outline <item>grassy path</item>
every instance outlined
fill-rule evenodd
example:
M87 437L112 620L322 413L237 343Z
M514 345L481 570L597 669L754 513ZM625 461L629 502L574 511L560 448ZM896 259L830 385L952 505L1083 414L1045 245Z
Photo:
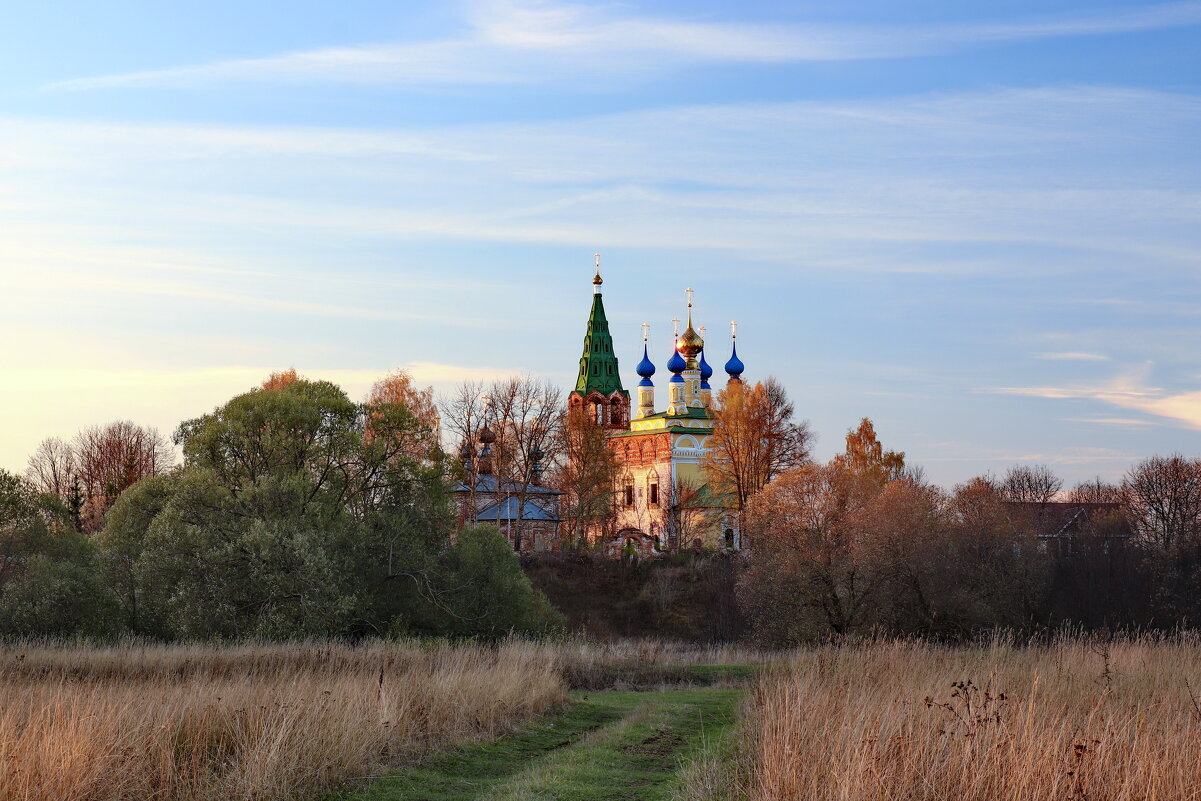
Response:
M433 758L412 769L389 774L364 789L334 797L340 801L509 801L562 800L581 801L654 801L671 799L679 786L681 770L708 748L720 745L732 730L739 690L698 688L649 692L600 691L576 694L571 707L509 736Z

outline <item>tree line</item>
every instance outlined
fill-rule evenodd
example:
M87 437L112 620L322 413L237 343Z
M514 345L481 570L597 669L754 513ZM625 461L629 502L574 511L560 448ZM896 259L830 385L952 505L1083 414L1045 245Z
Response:
M1044 466L1018 466L1001 477L981 476L944 491L905 464L903 453L883 450L868 419L847 435L845 452L826 464L811 463L784 472L749 503L744 522L754 555L738 584L739 599L759 639L779 645L875 632L962 640L996 627L1031 633L1066 625L1096 629L1169 628L1191 624L1201 611L1201 461L1177 456L1154 456L1132 467L1119 484L1093 479L1065 492L1063 482Z
M556 630L563 618L529 582L505 537L456 514L454 487L471 487L482 463L521 503L539 483L563 490L561 539L565 550L586 553L597 537L612 536L622 468L600 427L568 413L558 388L528 376L461 386L439 403L401 370L383 378L359 404L334 385L284 371L204 416L181 423L172 443L154 430L126 421L86 429L70 440L48 439L37 447L24 478L0 472L0 635L63 634L199 638L451 634L481 636ZM1115 485L1097 479L1069 489L1045 466L1019 466L1000 477L982 476L946 491L933 485L899 452L883 447L869 419L847 433L845 450L825 465L811 460L812 435L780 385L771 379L718 392L705 488L671 487L665 493L668 533L664 548L680 552L671 577L651 571L639 579L646 608L677 615L672 599L697 576L693 513L719 499L735 515L751 554L712 572L730 621L746 620L764 642L791 643L878 630L956 639L993 626L1033 631L1067 622L1090 627L1168 627L1195 619L1201 608L1201 462L1176 456L1147 458ZM1031 508L1059 501L1090 507L1064 542L1050 542L1031 517ZM742 623L710 626L680 618L671 629L729 637ZM543 564L540 584L568 599L571 581L556 583Z
M440 446L432 392L414 388L407 374L393 374L376 385L366 403L354 403L333 383L306 380L291 372L272 375L262 387L238 396L211 413L182 423L174 435L184 461L172 467L167 443L155 431L124 422L85 431L69 443L50 439L35 452L25 479L0 472L0 634L12 636L77 633L94 636L138 635L162 639L430 634L498 637L510 631L541 632L557 627L560 617L526 580L506 541L487 526L454 531L447 460Z

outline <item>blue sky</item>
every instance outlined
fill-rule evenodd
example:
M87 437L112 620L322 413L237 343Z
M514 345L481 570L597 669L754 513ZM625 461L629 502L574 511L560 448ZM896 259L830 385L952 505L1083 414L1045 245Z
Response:
M338 381L356 398L387 369L405 367L436 389L522 370L571 384L590 300L592 252L603 253L606 304L629 386L645 319L661 365L688 285L718 361L726 359L728 320L737 319L748 377L779 376L818 435L817 456L828 458L860 416L872 416L884 440L945 485L1017 463L1046 462L1071 483L1097 474L1113 479L1144 455L1201 449L1201 2L1167 3L846 3L252 3L63 2L9 7L0 36L0 419L0 467L20 470L38 439L124 416L169 430L283 367Z

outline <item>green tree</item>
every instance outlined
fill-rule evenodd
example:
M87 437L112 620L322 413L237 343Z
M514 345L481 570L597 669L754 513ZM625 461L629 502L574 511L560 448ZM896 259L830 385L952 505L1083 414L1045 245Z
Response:
M4 471L0 471L0 634L20 636L83 634L97 636L115 632L118 625L114 597L103 585L98 574L93 544L72 526L68 509L54 496L36 491L29 483Z
M439 581L443 593L437 600L442 626L453 633L496 639L511 633L542 634L562 628L563 620L544 595L532 586L507 540L495 527L487 525L465 527L458 535L455 546L447 551L441 559Z
M449 502L440 458L419 461L411 456L412 433L421 425L402 403L353 404L335 384L297 379L277 388L255 390L235 398L211 414L183 423L177 434L186 461L180 472L123 496L102 536L104 563L132 627L151 633L179 636L294 636L384 633L397 616L414 615L436 565L436 555L449 533Z

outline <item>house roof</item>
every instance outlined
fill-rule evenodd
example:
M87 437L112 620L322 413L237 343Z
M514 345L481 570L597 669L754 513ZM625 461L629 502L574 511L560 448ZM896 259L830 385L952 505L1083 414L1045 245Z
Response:
M499 480L495 475L485 474L477 477L475 488L476 493L517 493L522 491L522 487L514 482ZM564 492L539 485L530 485L523 494L542 495L563 495ZM472 491L472 487L465 482L458 482L452 490L457 493L468 493Z
M1134 533L1121 503L1029 502L1006 502L1014 522L1041 538L1049 539L1086 532L1093 524L1104 524L1103 535L1111 537L1130 537Z
M512 521L518 519L518 510L521 509L521 519L528 521L540 521L559 522L559 519L532 501L527 500L523 505L519 506L516 498L509 497L500 502L489 505L474 516L476 520L487 521Z

